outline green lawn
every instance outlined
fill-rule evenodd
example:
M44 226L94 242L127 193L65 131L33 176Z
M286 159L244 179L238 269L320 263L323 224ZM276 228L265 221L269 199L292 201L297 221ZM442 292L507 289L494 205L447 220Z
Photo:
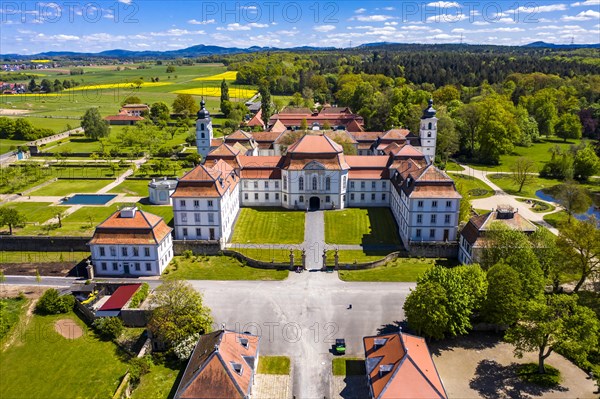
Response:
M150 369L149 373L142 376L138 385L133 392L131 398L134 399L164 399L170 397L169 395L172 389L176 389L174 385L180 372L180 370L176 368L172 368L167 365L161 364L154 364Z
M34 196L64 196L77 193L94 193L112 182L109 180L58 180L50 184L28 194Z
M288 270L281 271L258 269L241 265L243 264L233 258L224 256L207 256L193 257L188 259L177 255L163 274L163 279L170 280L176 279L197 280L282 280L288 277Z
M0 251L0 263L31 263L71 261L79 261L90 256L90 252L70 252L66 251L60 252L54 252L42 251L38 252L28 251Z
M231 242L235 243L270 244L268 243L281 244L298 244L304 242L304 231L305 213L296 211L287 211L280 208L244 208L240 211Z
M13 148L15 148L27 142L28 141L22 140L1 139L0 140L0 155L9 151Z
M23 299L17 298L4 298L0 300L0 343L3 343L4 339L9 333L11 329L18 321L25 311L28 300L24 298Z
M54 147L53 144L48 144L48 148L51 147L53 148L44 151L55 153L87 153L100 152L102 148L100 141L83 137L71 137L70 140Z
M115 193L124 193L128 195L137 196L148 197L148 185L151 180L126 180L120 184L108 192Z
M290 362L290 358L285 356L260 356L259 360L257 373L260 374L285 375L289 375L291 367Z
M530 206L530 210L531 210L536 213L545 213L550 212L556 209L555 206L552 205L542 201L534 200L530 200L522 198L517 198L517 201L522 202L524 202L531 201Z
M332 372L334 376L347 376L366 375L366 372L364 359L357 358L337 357L332 360Z
M369 245L400 245L401 243L397 230L396 224L389 208L350 208L348 209L333 211L325 211L325 239L328 244Z
M455 182L457 186L462 185L464 191L468 192L471 199L477 199L486 198L494 195L494 190L491 189L486 183L479 179L472 176L458 174L456 173L451 173L450 175Z
M9 117L13 119L23 118L27 119L34 127L39 128L47 128L52 130L58 133L68 130L67 125L69 125L72 129L76 128L80 126L80 120L75 119L59 118L47 118L31 116L20 117L19 115L14 117Z
M383 266L371 269L359 270L338 270L339 278L344 281L363 281L394 282L414 282L424 272L438 263L448 263L447 260L424 259L410 258L399 258Z
M55 206L48 202L12 202L5 205L6 207L15 209L24 214L27 220L27 223L42 223L55 217L56 212L66 210L68 206Z
M487 176L492 182L500 187L504 191L509 194L523 197L536 198L535 192L541 189L549 188L561 183L561 181L554 179L546 179L538 177L533 177L522 189L520 193L518 190L518 185L514 182L509 174L491 174Z
M566 211L562 210L562 211L557 212L546 215L543 218L544 221L548 223L552 226L556 228L560 229L561 225L562 225L568 222L568 215Z
M511 168L519 158L524 157L534 161L536 165L536 170L538 173L550 159L551 155L549 151L553 147L557 146L564 150L575 144L579 144L582 140L570 140L566 143L561 139L555 137L549 138L551 139L542 138L542 142L536 143L529 147L521 147L515 146L512 154L504 155L500 156L500 165L496 166L490 167L484 165L470 164L472 168L484 170L510 172Z
M0 386L2 386L2 398L108 398L112 396L127 369L127 356L118 349L112 342L101 341L74 313L51 316L33 315L26 331L18 337L18 342L3 351L0 360ZM84 335L80 338L72 340L65 339L54 330L55 321L66 318L72 320L83 329Z
M272 248L268 249L260 248L238 248L232 247L231 249L253 259L265 262L288 263L290 262L289 255L289 249L284 249ZM294 250L294 261L295 265L301 265L301 250Z
M448 172L453 171L464 171L464 167L463 167L455 162L451 161L448 161L446 164L446 168L444 169Z

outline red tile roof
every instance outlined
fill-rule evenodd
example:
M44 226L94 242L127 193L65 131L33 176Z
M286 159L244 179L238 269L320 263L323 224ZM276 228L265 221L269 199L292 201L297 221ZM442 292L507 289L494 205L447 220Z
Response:
M161 243L166 236L171 233L172 229L168 226L161 217L152 214L141 210L136 210L134 217L124 217L121 215L122 209L112 214L112 215L96 227L94 234L89 244L119 244L124 245L128 244L151 245L155 245Z
M295 143L288 147L287 153L292 154L327 154L342 153L343 149L340 145L336 143L329 137L321 135L313 135L307 134L302 137Z
M346 126L346 130L350 132L364 132L364 131L363 127L355 120L353 120Z
M278 133L282 133L286 131L287 129L285 125L278 119L277 119L272 126L270 130L270 131Z
M374 398L380 399L429 399L434 398L447 399L447 395L426 344L423 338L404 333L396 333L384 335L367 337L363 338L366 360L367 376Z
M390 159L389 157L384 155L378 156L366 156L346 155L345 158L348 164L352 168L384 168L387 166Z
M117 115L110 115L105 117L104 120L111 121L140 121L144 119L143 117L139 116L130 115L124 114L119 114Z
M235 173L232 166L222 159L218 159L214 161L207 161L204 165L199 165L186 174L180 179L176 189L171 198L188 197L206 197L213 198L222 196L229 190L233 190L239 182L239 179Z
M246 125L251 127L258 126L264 127L264 123L262 119L262 110L261 108L246 124Z
M270 143L274 142L280 137L282 133L280 132L273 131L269 131L267 132L253 132L252 135L255 140L260 143L261 142L270 142Z
M101 311L121 310L123 307L135 293L139 288L142 284L133 284L129 285L125 285L118 287L114 293L110 297L98 310Z

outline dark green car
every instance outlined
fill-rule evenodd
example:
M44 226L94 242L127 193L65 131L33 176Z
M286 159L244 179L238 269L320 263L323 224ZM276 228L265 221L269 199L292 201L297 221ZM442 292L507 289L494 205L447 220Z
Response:
M336 339L335 344L335 350L337 354L341 354L339 355L345 354L346 350L345 339Z

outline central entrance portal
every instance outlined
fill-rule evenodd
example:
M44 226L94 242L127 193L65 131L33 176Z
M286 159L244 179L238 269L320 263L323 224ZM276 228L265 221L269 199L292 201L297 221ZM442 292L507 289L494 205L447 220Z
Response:
M320 208L320 198L318 197L311 197L309 201L309 206L310 210L319 210Z

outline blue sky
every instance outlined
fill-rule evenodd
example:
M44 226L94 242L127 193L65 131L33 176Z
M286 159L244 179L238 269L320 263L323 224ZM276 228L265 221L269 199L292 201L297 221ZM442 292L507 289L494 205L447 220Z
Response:
M600 42L600 0L556 1L284 1L163 1L143 0L31 2L0 0L0 53L32 54L45 51L78 51L95 52L117 48L133 50L174 50L200 44L230 47L271 46L284 48L304 45L346 47L372 42L431 43L458 43L519 45L541 40L558 44Z

